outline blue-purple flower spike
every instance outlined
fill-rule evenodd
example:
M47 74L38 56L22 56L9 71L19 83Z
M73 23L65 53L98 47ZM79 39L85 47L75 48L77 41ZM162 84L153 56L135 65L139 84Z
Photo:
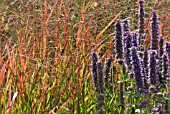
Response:
M133 46L131 49L131 57L132 65L134 72L134 76L136 84L138 90L139 92L139 90L144 88L142 76L141 70L142 72L139 58L139 55L138 55L136 47Z
M111 73L111 69L112 61L113 57L111 55L111 57L106 59L106 64L104 72L105 74L105 79L106 87L108 87L110 83L109 83L111 78L110 73Z
M145 15L144 2L146 1L142 0L139 0L138 5L139 8L138 13L138 26L139 24L138 28L139 32L138 37L138 42L140 47L139 48L140 51L143 51L144 49L144 41L146 36L145 33Z
M129 73L131 72L131 68L132 68L131 62L130 49L132 46L132 37L130 33L125 37L125 43L124 48L125 46L124 51L124 56L125 62L128 66L128 69ZM130 75L131 79L132 78L131 74L128 75Z
M145 31L145 15L144 2L146 1L142 0L139 0L138 5L139 5L138 16L138 20L139 28L138 26L139 30L139 33L144 33Z
M98 84L97 79L98 81L97 74L97 63L99 58L97 52L93 52L91 56L91 64L92 76L93 86L96 91L97 89L97 82Z
M168 73L170 79L170 42L166 42L166 47L165 47L168 59Z
M163 57L162 68L163 80L166 80L168 77L168 59L167 54L163 54Z
M131 32L131 41L132 39L131 43L132 41L132 46L135 46L138 52L139 49L139 44L137 36L137 33L135 32Z
M163 61L163 57L164 51L163 44L164 46L164 40L162 36L160 36L159 49L159 56L158 54L159 58L159 64L160 62L159 67L159 74L158 72L159 76L160 83L163 83L163 73L162 75L163 71L162 73L163 69L163 63L162 65Z
M144 88L147 89L149 88L148 81L148 75L146 73L146 68L148 68L143 66L146 66L144 61L145 59L144 60L145 56L144 58L144 52L140 51L138 51L139 55L139 58L141 70L142 75L143 83Z
M157 64L158 66L158 62L156 56L157 58L157 51L155 50L150 50L149 55L150 53L149 58L149 71L150 83L155 86L158 86L159 82L158 73L157 75L158 69L159 71Z
M120 106L122 106L123 109L124 107L124 99L123 95L124 91L124 82L120 82L119 94Z
M123 57L123 43L122 38L123 40L122 33L122 25L120 20L117 20L116 24L115 25L115 45L116 59L122 59Z
M103 65L102 61L98 61L97 64L97 74L98 80L97 89L98 93L100 93L104 94L105 92L105 85L104 78L103 69ZM98 92L98 90L99 90L99 91Z
M123 20L123 37L125 37L129 34L130 30L130 20L127 18Z
M150 49L153 50L158 50L159 48L159 36L160 32L159 23L159 19L158 15L157 15L155 10L152 11L151 23L150 21L151 31L151 42Z

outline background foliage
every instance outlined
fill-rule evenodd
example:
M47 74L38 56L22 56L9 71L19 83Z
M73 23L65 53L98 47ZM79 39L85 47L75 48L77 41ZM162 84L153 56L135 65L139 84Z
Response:
M90 58L92 51L97 51L101 59L108 57L115 54L113 50L114 40L114 24L117 19L124 19L128 17L131 23L131 30L137 29L138 25L138 21L137 17L138 7L137 0L81 0L32 0L1 0L0 3L0 79L0 111L2 114L11 113L21 114L30 113L58 113L63 114L68 113L81 114L96 113L96 94L93 88L91 76L91 71L90 66L91 62ZM146 29L147 39L144 46L148 46L150 41L150 30L149 23L152 9L156 9L157 13L160 17L160 31L166 41L170 40L170 22L169 18L170 14L170 4L169 0L146 0L145 4L146 18ZM106 105L105 107L106 113L121 113L121 109L119 106L118 85L120 80L118 75L115 79L114 90L108 93L108 97L106 99ZM126 101L126 113L130 113L134 109L146 109L146 113L151 111L151 108L154 107L154 103L148 106L142 107L138 105L140 101L145 96L138 96L135 90L130 92L127 91L124 96ZM134 81L127 79L129 84ZM152 98L152 93L147 97ZM119 66L115 68L119 71ZM115 61L112 62L116 66ZM154 102L154 99L149 99L152 101ZM109 25L110 21L113 23ZM167 91L163 89L162 92Z

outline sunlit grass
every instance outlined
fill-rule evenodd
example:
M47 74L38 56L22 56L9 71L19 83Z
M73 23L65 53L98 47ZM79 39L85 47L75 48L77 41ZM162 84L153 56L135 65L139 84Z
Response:
M0 112L3 114L12 113L16 114L39 113L47 113L65 114L69 113L86 114L92 114L97 112L96 108L97 94L94 90L92 83L91 70L90 66L91 62L90 58L92 51L97 51L101 60L103 60L111 55L115 56L115 53L113 49L114 41L114 25L117 19L124 19L128 17L130 18L132 31L138 27L136 14L138 10L137 0L125 0L121 2L120 0L110 0L90 1L84 0L80 1L74 0L45 0L28 1L16 0L1 0L0 3L0 71ZM156 106L157 102L153 98L153 94L151 93L146 96L138 95L134 85L134 80L128 78L127 73L122 76L121 69L114 59L113 63L115 70L114 71L113 89L109 90L106 90L105 107L106 114L117 113L122 113L122 109L119 105L119 83L123 81L127 85L132 86L133 90L131 91L125 91L124 95L125 101L125 108L124 113L131 113L133 109L140 109L145 111L145 113L150 113L152 108ZM161 33L166 41L170 40L168 28L169 22L169 4L168 0L163 0L159 1L153 0L148 0L145 5L147 14L146 15L146 29L147 39L145 43L146 47L149 45L150 37L150 33L149 22L152 9L156 8L160 17L160 25ZM139 106L140 101L147 98L151 104L148 106ZM164 93L168 91L164 86L160 92ZM158 98L167 99L167 96L161 96L159 93Z

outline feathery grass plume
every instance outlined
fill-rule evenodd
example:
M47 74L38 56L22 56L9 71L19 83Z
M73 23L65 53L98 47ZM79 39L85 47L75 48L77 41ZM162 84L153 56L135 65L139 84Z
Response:
M122 82L120 82L120 84L119 88L120 86L119 91L119 97L120 105L123 109L124 107L124 99L123 95L124 91L124 83Z
M124 62L122 61L121 60L123 57L123 43L122 39L123 41L122 30L122 25L121 20L117 20L115 24L115 45L116 59L120 59L119 64L122 64Z
M141 68L139 57L138 52L137 54L137 50L135 46L134 46L130 49L131 51L131 58L132 64L134 75L135 80L138 92L140 90L138 89L143 89L144 85L143 87L143 81L142 77Z
M139 44L137 36L137 33L135 32L131 32L131 38L132 36L131 41L132 39L131 43L132 41L132 46L135 46L138 52L139 48Z
M145 38L145 33L144 35L145 31L145 15L144 2L146 1L142 0L139 0L138 4L139 8L138 13L138 24L139 26L138 27L139 31L138 40L141 52L142 51L144 50L144 45L143 45Z
M103 69L103 65L102 61L98 61L97 64L97 76L98 80L97 78L98 83L97 86L98 84L97 89L98 91L99 89L98 93L100 93L104 94L105 92L105 85L104 78Z
M112 61L113 57L111 55L110 57L106 59L106 64L104 72L105 76L105 83L107 88L110 84L109 81L110 83L111 75L110 77L111 69Z
M149 53L149 73L150 83L155 86L158 86L159 82L158 73L157 75L158 69L157 67L158 63L157 58L156 59L157 55L157 51L155 50L150 50Z
M157 50L158 52L159 46L159 40L160 42L159 37L160 32L159 23L159 19L158 15L157 15L155 10L153 10L152 12L151 23L150 21L151 31L151 42L150 49L153 50Z
M91 59L91 64L92 76L92 80L94 89L97 91L97 82L98 84L97 80L98 82L97 73L97 63L99 58L97 52L92 52Z

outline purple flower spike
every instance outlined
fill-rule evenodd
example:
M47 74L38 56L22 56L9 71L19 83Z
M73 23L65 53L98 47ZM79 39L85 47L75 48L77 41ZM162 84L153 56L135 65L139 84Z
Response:
M123 45L124 49L123 47L124 51L124 55L126 53L125 50L127 49L125 45L128 45L126 44L130 42L127 42L127 36L129 35L130 31L130 20L127 18L123 20Z
M166 47L165 47L167 55L168 61L168 78L170 78L170 42L166 42ZM169 85L170 85L170 84L169 83Z
M158 62L156 58L157 56L157 52L154 50L150 50L149 54L150 52L149 61L149 71L150 83L154 85L155 86L157 86L159 84L159 80L158 76L157 72L158 74L158 67L157 69Z
M158 50L159 46L158 48L159 44L159 36L160 32L159 23L159 19L158 15L157 15L155 10L152 11L151 23L150 21L151 31L151 42L150 49L153 50Z
M164 47L163 49L164 40L162 36L160 36L159 49L159 56L158 54L159 58L159 63L162 63L160 64L159 65L159 77L160 83L163 83L163 73L162 75L163 71L162 73L163 67L163 63L162 65L163 61L163 59Z
M119 95L120 104L123 108L124 106L124 99L123 95L124 91L124 83L122 82L120 82Z
M128 70L130 73L131 69L131 62L130 49L132 47L132 43L131 40L132 42L131 38L132 40L130 32L125 39L125 43L124 48L125 46L124 52L124 56L125 62L128 66Z
M111 77L110 75L112 62L113 57L111 55L111 57L106 59L106 64L104 74L105 72L105 81L107 88L109 85L109 84Z
M139 90L144 88L142 76L141 70L142 71L139 58L139 55L138 55L136 47L133 46L131 49L131 57L132 65L134 72L134 76L136 84L138 90L139 92Z
M130 20L127 18L123 20L123 37L125 37L129 34L130 30Z
M97 62L99 58L97 53L95 52L93 52L91 56L91 62L92 60L91 65L92 74L93 86L96 91L97 89L97 82L98 84L97 79L98 81L97 74Z
M105 114L105 110L101 108L101 109L98 110L97 114Z
M166 47L166 52L169 57L170 55L170 42L166 42L166 46L165 49Z
M116 24L115 25L115 46L116 58L118 59L122 59L123 57L123 44L122 37L123 39L122 34L122 25L120 20L117 20Z
M97 89L98 93L100 93L104 94L105 93L105 89L104 84L105 86L104 80L103 69L103 65L102 61L98 61L97 64L97 74L98 80Z
M139 47L139 44L136 32L131 32L131 37L132 35L131 41L132 39L131 43L132 41L132 46L135 46L138 52L139 48L138 50Z
M168 77L168 59L166 54L163 55L162 69L163 78L165 81Z
M145 19L145 13L144 4L144 0L139 0L138 4L139 4L138 16L138 20L139 28L138 26L139 30L139 33L144 33L145 32L144 28L145 30L145 21L144 23Z

